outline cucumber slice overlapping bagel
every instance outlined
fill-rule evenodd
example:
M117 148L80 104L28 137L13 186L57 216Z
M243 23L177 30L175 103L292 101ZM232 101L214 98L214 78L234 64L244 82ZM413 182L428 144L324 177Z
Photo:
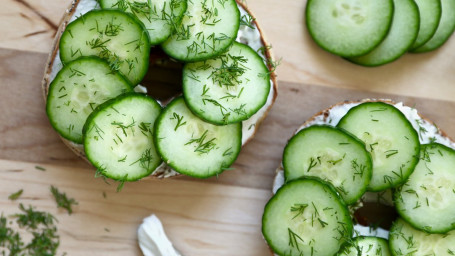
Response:
M263 59L252 49L248 46L240 43L234 42L226 52L212 59L200 62L185 64L183 71L183 94L189 108L199 117L209 122L220 125L238 122L248 119L260 109L266 103L270 88L270 80L269 71L265 65Z
M150 46L148 37L143 25L133 16L118 10L92 10L69 24L63 33L60 40L60 57L63 63L65 64L82 56L98 56L108 61L113 69L120 71L134 86L142 80L148 70Z
M390 256L392 255L390 251L388 241L385 239L376 237L366 236L360 236L353 239L353 240L345 244L342 249L338 252L337 256Z
M309 255L318 256L335 255L339 250L342 244L351 238L353 227L349 212L343 201L332 187L316 179L299 179L290 182L279 189L266 205L264 211L262 219L262 232L266 241L276 254L283 256L290 256Z
M443 45L449 38L452 34L455 28L455 0L441 0L442 8L442 12L440 22L436 31L432 38L423 45L418 48L412 50L413 53L417 53L426 52L436 49Z
M99 106L89 117L84 127L84 146L87 157L103 176L116 180L123 181L134 181L149 175L160 165L162 161L156 150L154 143L154 127L155 121L161 111L161 106L153 99L143 94L132 93L122 95L106 102Z
M372 173L372 163L370 154L366 151L365 146L361 141L337 128L324 125L322 126L312 126L302 129L290 139L284 150L283 159L284 172L286 181L293 180L302 177L318 177L332 184L347 204L355 203L365 192L370 181Z
M175 170L179 173L195 177L204 178L216 175L222 172L230 166L236 159L240 151L242 143L242 127L241 123L219 126L208 123L200 119L192 113L186 105L183 97L178 97L168 104L156 121L155 137L157 148L164 161Z
M166 40L180 23L182 17L187 7L187 0L98 0L102 9L106 9L111 8L115 8L131 13L143 23L148 33L151 45L155 45L160 44Z
M408 222L417 229L432 233L444 233L455 228L455 150L437 143L422 145L421 152L421 158L414 171L406 182L394 192L394 200L398 213Z
M393 256L403 256L407 255L411 256L448 256L455 255L455 231L452 231L445 234L430 234L416 229L403 220L399 218L391 227L389 239L390 249Z
M441 0L414 0L419 7L420 15L420 27L418 35L415 41L411 47L411 51L420 47L432 38L436 31L439 25L441 17L442 11L441 4Z
M371 153L373 161L373 171L372 178L369 185L369 190L374 191L378 191L397 186L405 182L414 169L418 161L420 147L419 138L417 133L403 113L392 105L381 102L367 102L351 108L348 112L339 122L337 126L349 132L364 142L368 151Z
M240 13L235 0L193 0L188 2L188 6L181 23L176 29L169 39L162 44L163 50L171 57L184 62L190 62L208 59L214 57L227 49L236 38L240 23Z
M349 60L357 64L368 66L376 66L385 64L395 60L406 53L406 52L414 42L418 34L420 21L419 9L413 0L394 0L394 8L393 21L390 29L385 39L372 51L365 55L358 57L349 58Z
M82 129L85 122L90 113L100 104L123 93L132 91L133 89L127 80L117 72L111 69L108 63L96 57L83 57L69 63L58 73L56 77L50 85L47 100L46 110L50 121L55 130L63 137L78 144L82 144Z
M392 22L393 12L393 4L392 0L361 0L357 1L343 0L336 1L330 0L308 0L306 7L306 23L310 34L317 44L324 49L332 53L345 57L351 57L364 55L374 49L386 36Z

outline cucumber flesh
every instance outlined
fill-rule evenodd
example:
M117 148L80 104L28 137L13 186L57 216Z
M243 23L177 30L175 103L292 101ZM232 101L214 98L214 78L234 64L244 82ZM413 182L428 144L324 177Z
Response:
M355 238L347 244L338 252L337 256L390 256L392 255L390 251L388 242L386 239L375 237L370 237L360 236Z
M234 42L228 51L212 59L201 62L189 63L184 66L183 73L183 94L188 107L199 117L209 122L222 125L239 122L248 119L260 109L266 103L270 88L270 80L269 71L265 65L263 59L253 50L248 46L240 43Z
M419 7L420 17L420 26L418 35L415 41L411 47L411 51L417 49L423 45L432 38L436 31L439 25L442 13L441 0L414 0Z
M50 85L47 100L46 111L52 125L57 132L64 138L79 144L83 142L82 130L85 122L90 113L100 104L121 94L133 91L132 87L127 80L116 71L112 71L108 63L96 57L82 57L65 65L60 71Z
M358 57L350 58L348 60L357 64L367 66L377 66L392 62L402 56L410 47L414 42L418 34L420 21L419 10L414 0L394 0L394 12L392 25L385 39L372 51L366 55Z
M417 133L403 113L393 106L389 104L381 102L366 102L350 109L346 115L341 119L337 126L349 132L364 142L368 151L371 153L373 161L373 173L368 189L371 191L380 191L388 188L395 187L405 182L414 169L419 159L420 142Z
M421 152L421 158L414 171L407 181L394 192L394 199L396 208L401 217L417 229L432 233L444 233L455 228L455 150L434 142L433 144L422 145Z
M160 165L162 161L157 152L154 144L153 135L155 121L161 111L161 106L153 99L143 94L129 93L120 96L104 103L97 108L88 118L84 128L84 146L87 157L92 164L98 169L98 173L106 177L121 181L134 181L149 175Z
M352 234L352 222L349 213L342 199L337 194L333 188L316 180L310 179L299 179L290 182L281 187L277 192L269 201L265 207L262 219L262 232L266 241L275 253L281 256L290 256L309 255L318 256L335 255L339 250L342 244L351 238Z
M407 255L411 256L448 256L455 255L455 231L452 231L445 234L430 234L418 230L414 228L402 219L399 218L391 227L389 240L390 250L394 256L403 256Z
M170 38L161 45L163 50L170 56L175 59L185 62L193 62L208 59L216 56L225 51L232 43L236 38L240 23L240 13L235 0L223 0L217 1L199 0L188 1L188 6L180 24Z
M364 55L374 49L386 36L392 22L393 12L393 4L392 0L361 0L357 1L343 0L338 1L326 0L308 0L306 7L306 23L310 34L317 44L326 50L337 55L345 57L351 57Z
M174 30L175 27L179 25L184 12L187 8L187 4L186 0L107 0L98 0L102 9L115 8L126 12L131 13L143 23L148 33L151 45L156 45L165 41L171 34Z
M164 161L176 171L183 174L195 177L204 178L216 175L227 169L236 159L241 149L242 133L242 128L241 123L219 126L208 123L200 119L191 112L186 105L183 97L178 97L168 104L159 117L156 122L155 140L157 144L157 148Z
M130 15L118 10L92 10L76 19L67 26L61 37L59 47L61 60L65 64L82 56L97 56L107 60L110 64L112 69L120 71L133 85L137 85L143 78L148 70L150 46L149 40L142 24L137 19Z
M300 131L290 139L284 150L283 157L283 163L285 176L285 180L288 181L303 177L318 177L332 184L347 204L355 203L365 192L370 181L372 173L372 164L370 154L366 151L365 146L361 141L350 135L336 128L328 126L311 126Z
M410 52L417 53L421 53L431 51L436 49L443 45L449 38L453 33L455 29L455 0L441 0L442 8L442 14L440 22L438 27L435 33L432 38L423 45L416 49L414 49Z

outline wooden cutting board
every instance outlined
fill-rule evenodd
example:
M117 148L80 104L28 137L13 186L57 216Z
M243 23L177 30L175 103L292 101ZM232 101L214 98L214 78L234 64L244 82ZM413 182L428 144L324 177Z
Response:
M356 66L321 50L309 38L303 22L305 1L285 0L248 0L248 4L256 15L274 49L277 59L282 58L282 65L278 68L279 94L276 104L264 122L254 140L244 147L232 170L225 172L217 178L198 180L186 177L169 180L146 180L127 184L121 193L115 193L116 184L107 185L100 179L94 179L94 170L65 147L51 127L45 114L40 83L51 42L60 19L70 0L4 0L0 13L0 78L0 160L0 200L0 212L9 213L17 212L17 203L31 204L42 210L50 211L58 217L61 240L61 253L66 252L71 255L141 255L136 240L136 228L144 217L154 213L162 220L170 238L184 255L244 255L261 256L269 254L260 232L260 220L263 208L269 197L275 168L280 164L282 151L287 140L301 123L322 109L340 101L367 98L389 98L414 106L451 136L455 137L455 74L452 70L455 57L455 40L451 40L442 48L430 54L408 55L394 63L378 68L367 68ZM80 202L71 216L57 209L49 191L49 185L54 185ZM8 195L24 188L24 195L18 202L12 202L7 199ZM45 172L34 169L36 165L45 166Z
M177 249L185 255L267 255L269 250L262 239L260 221L263 207L270 195L268 190L246 188L216 184L169 180L144 180L136 183L132 186L126 186L120 193L116 193L115 185L108 185L101 179L95 179L91 171L84 169L51 165L38 165L46 171L36 169L37 164L0 160L0 209L6 215L18 212L18 204L33 205L38 210L50 212L57 217L61 244L57 255L67 252L69 256L78 255L82 256L91 255L141 255L136 239L136 230L142 219L154 212L162 221L166 232ZM52 184L78 201L78 205L73 208L74 212L71 216L62 210L58 210L49 189ZM24 190L22 196L14 202L7 199L8 195L20 189Z
M161 219L171 239L184 255L232 255L236 254L257 256L268 255L268 248L262 239L260 221L263 208L269 197L275 168L279 165L283 148L287 140L301 123L320 110L340 101L367 98L390 98L418 108L422 114L433 120L450 135L455 136L455 103L444 101L367 92L363 91L284 82L280 83L278 99L270 114L264 122L254 140L244 147L232 170L224 173L217 178L198 180L185 177L171 180L146 180L126 184L124 190L119 193L115 192L116 184L107 185L100 179L95 179L93 169L67 149L50 126L45 113L40 84L46 54L0 49L0 90L2 94L0 105L2 111L0 126L0 159L10 159L0 161L0 210L6 213L16 212L18 203L22 202L56 214L61 236L61 250L73 255L140 255L136 239L136 229L144 217L154 213ZM49 185L54 185L80 202L70 217L64 212L58 211L49 191ZM24 195L17 203L7 200L8 195L24 188ZM46 167L44 172L35 169L36 165ZM107 193L107 198L103 198L103 192Z

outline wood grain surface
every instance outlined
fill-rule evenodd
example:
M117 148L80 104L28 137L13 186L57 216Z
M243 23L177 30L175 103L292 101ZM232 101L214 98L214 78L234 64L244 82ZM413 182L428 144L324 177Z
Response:
M84 169L47 165L38 165L46 171L35 169L36 164L0 160L0 209L5 215L17 213L19 204L32 205L38 210L52 213L58 220L58 227L61 243L58 255L67 252L69 256L106 255L114 256L141 255L136 239L136 231L142 219L154 212L162 221L166 232L176 248L186 256L223 256L238 254L248 256L269 254L268 249L262 238L260 221L263 207L272 192L265 190L182 181L164 180L145 180L138 182L133 186L126 186L120 193L116 193L114 184L108 185L101 179L94 179L92 174ZM73 214L69 215L63 210L58 209L49 189L51 184L79 202L73 209ZM20 189L25 190L17 201L7 200L8 195Z

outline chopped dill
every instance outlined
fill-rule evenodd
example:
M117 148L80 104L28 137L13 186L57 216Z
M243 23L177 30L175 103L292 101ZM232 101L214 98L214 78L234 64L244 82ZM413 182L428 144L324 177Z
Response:
M23 193L23 189L20 189L20 190L8 196L8 199L13 201L18 199L22 194Z
M58 209L59 208L63 208L67 210L68 214L72 214L73 211L72 208L73 205L77 205L78 203L75 199L67 197L66 193L61 193L56 187L52 186L51 185L50 190L56 201Z

